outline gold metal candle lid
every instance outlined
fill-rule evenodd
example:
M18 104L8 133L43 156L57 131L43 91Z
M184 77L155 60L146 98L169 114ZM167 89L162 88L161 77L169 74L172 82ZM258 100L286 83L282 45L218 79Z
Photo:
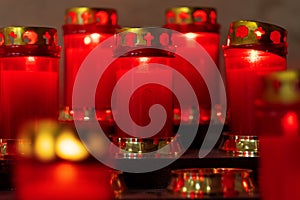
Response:
M270 103L291 103L300 102L300 71L292 70L288 70L286 71L274 72L264 77L265 85L264 92L262 98L266 101Z
M287 31L283 28L276 25L271 24L262 22L254 21L243 20L239 20L231 23L228 35L227 42L226 46L252 45L254 44L269 45L276 45L280 44L287 45Z
M217 24L217 15L216 10L215 8L205 7L174 7L166 10L166 23L169 24L201 24L205 23L212 24Z
M118 35L117 42L117 46L132 47L155 47L162 46L160 47L168 46L172 44L171 39L172 32L171 30L151 27L143 28L135 28L125 27L117 30Z
M106 26L115 26L117 23L117 13L115 9L107 8L99 8L79 7L74 7L66 10L65 19L65 24L73 24L82 25L93 24Z
M58 44L57 30L55 28L39 27L25 27L13 26L11 27L4 27L0 29L0 46L21 45L42 45L53 46L57 46Z
M117 30L116 39L116 47L114 52L114 56L119 57L126 56L154 56L173 57L172 50L176 49L172 42L172 30L154 27L149 27L137 28L125 27ZM123 56L124 51L129 53L125 53Z

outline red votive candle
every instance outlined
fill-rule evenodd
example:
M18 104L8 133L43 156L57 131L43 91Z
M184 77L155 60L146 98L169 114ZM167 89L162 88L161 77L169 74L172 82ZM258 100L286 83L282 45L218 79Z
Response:
M218 65L219 59L219 32L220 26L217 22L217 14L215 8L197 7L174 7L166 10L166 23L163 27L177 31L185 35L186 37L184 45L191 48L190 54L196 57L200 56L198 50L193 51L193 41L197 42L205 49L216 65ZM209 93L205 83L202 77L195 75L198 73L193 73L193 66L177 58L174 61L174 66L177 66L179 71L188 79L196 92L198 99L200 110L196 110L199 105L183 105L182 112L183 122L187 124L196 123L208 123L212 118L214 114L211 113L211 106ZM174 123L178 124L180 121L179 105L174 101ZM216 83L214 91L218 91L218 83ZM195 113L199 113L201 116L195 116ZM174 84L176 84L176 80L174 80Z
M19 136L28 142L22 146L22 155L18 160L14 172L14 178L16 185L16 198L22 200L45 199L49 200L54 199L113 199L114 195L112 185L114 180L112 179L113 171L99 162L91 159L89 154L75 132L67 126L58 125L55 121L44 120L33 123L28 123ZM100 154L104 153L105 149L103 152L99 151Z
M28 121L44 118L56 119L58 115L58 83L60 48L57 44L57 32L55 28L37 27L5 27L0 30L0 83L0 137L15 139L21 126Z
M289 70L281 72L275 72L263 77L264 83L264 89L260 98L257 99L255 103L255 123L256 129L260 136L278 136L282 135L291 136L295 136L299 135L300 131L300 76L300 72L295 70Z
M255 104L255 121L256 129L260 137L260 149L261 147L260 161L259 182L262 200L300 199L300 194L297 188L299 188L300 168L299 169L300 163L297 155L299 151L300 139L300 131L299 127L300 121L300 91L299 87L300 79L300 72L296 70L289 70L281 72L275 72L263 77L264 83L264 87L262 93L256 101Z
M118 143L122 148L130 143L139 150L134 151L135 147L129 149L132 153L143 152L141 148L137 147L139 145L143 147L142 143L147 140L154 142L153 146L158 146L160 138L165 141L174 137L172 128L173 122L173 95L171 90L173 82L172 76L172 70L168 68L169 64L169 60L173 58L173 53L167 51L170 46L170 39L165 40L167 44L161 43L162 37L166 37L171 38L170 31L166 30L158 34L157 29L145 28L124 28L119 30L116 48L114 50L115 60L104 73L98 84L97 93L101 93L105 98L101 98L97 99L98 95L96 95L96 106L103 107L103 105L112 105L115 112L114 119L129 120L128 126L130 130L129 132L125 130L116 123L115 133L112 137L114 141ZM156 104L161 105L166 112L167 118L162 128L154 135L150 137L141 132L136 128L135 124L141 127L144 127L151 123L149 113L150 107ZM163 80L165 84L164 86L151 79L153 77L158 81ZM125 99L130 93L129 104L127 104ZM125 115L128 109L130 115ZM158 66L159 64L165 66L165 68ZM113 90L115 90L115 95L112 96ZM150 79L150 84L146 81ZM122 78L127 77L126 81ZM150 151L154 150L152 146ZM116 87L118 83L120 87ZM121 144L123 140L125 144Z
M260 157L259 180L260 194L262 200L281 200L300 199L300 194L299 188L300 186L299 182L300 176L300 161L298 158L298 153L300 150L300 140L299 136L283 135L279 136L272 136L274 137L266 136L260 137L260 148L261 150Z
M149 108L155 104L159 104L164 107L167 117L165 124L161 130L151 138L169 138L174 136L172 129L173 97L172 92L165 87L172 88L173 83L172 76L172 71L168 69L163 69L155 64L157 63L168 66L169 61L173 58L173 54L167 51L170 46L169 42L166 44L161 44L161 36L163 35L171 38L168 31L157 34L155 29L139 28L125 28L120 30L119 39L115 51L115 55L118 55L122 50L127 49L128 52L116 59L110 70L115 70L114 75L115 83L119 82L123 76L131 70L133 70L130 80L122 84L120 84L116 91L116 97L113 101L116 109L116 113L120 113L119 110L124 108L128 109L133 122L140 126L145 126L150 123ZM144 137L143 133L139 133L134 128L131 133L126 133L118 127L115 135L119 138L142 138ZM165 86L153 83L146 83L136 89L133 87L142 81L147 80L147 77L155 77L160 80L164 80ZM132 93L130 98L129 105L125 105L123 97L125 97L127 93ZM106 84L100 80L100 86L110 87L107 85L116 86L110 82ZM111 98L106 98L107 103L111 103ZM102 77L113 77L109 75L105 75ZM161 49L157 49L159 44ZM112 91L112 87L108 89ZM108 97L112 95L104 95Z
M65 119L69 117L72 121L72 95L74 82L78 71L83 61L91 51L93 49L101 42L115 34L117 26L117 13L115 9L105 8L74 7L66 10L65 21L65 25L63 26L64 38L65 65L64 68L65 69L64 76L64 95L62 118ZM108 114L104 108L102 114L111 116L109 111ZM78 109L83 109L81 108L75 108Z
M286 62L287 44L286 39L287 33L283 28L270 24L253 21L237 21L232 23L231 22L227 43L223 48L224 52L226 72L227 90L229 114L229 126L230 134L237 135L257 135L254 123L254 101L258 96L262 89L262 76L275 71L286 70Z

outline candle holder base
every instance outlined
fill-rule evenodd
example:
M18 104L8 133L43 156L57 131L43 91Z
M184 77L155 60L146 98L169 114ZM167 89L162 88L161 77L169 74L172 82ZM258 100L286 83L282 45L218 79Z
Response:
M241 194L250 194L255 192L255 188L254 183L251 176L252 174L252 170L239 168L187 168L185 169L179 169L171 171L172 177L167 189L175 194L178 194L185 198L202 198L208 196L217 195L221 195L225 197L235 197Z
M118 152L114 152L117 158L142 158L150 156L151 157L178 157L179 153L180 151L181 153L181 144L172 137L162 138L129 138L111 137L111 142L119 148Z
M220 143L219 149L225 151L231 155L236 156L253 157L258 156L259 152L259 140L258 136L250 135L251 136L245 135L236 135L229 133L225 132L222 136L221 145Z

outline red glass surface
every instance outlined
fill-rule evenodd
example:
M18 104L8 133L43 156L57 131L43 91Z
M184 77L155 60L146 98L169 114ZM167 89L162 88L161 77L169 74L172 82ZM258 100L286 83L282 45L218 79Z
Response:
M65 199L113 199L113 191L110 182L110 177L111 175L107 169L99 164L89 164L65 162L41 163L32 161L30 162L23 162L18 165L15 171L15 176L17 191L16 193L17 199L24 200L38 200L42 199L49 200L58 199L56 200Z
M201 45L207 52L211 57L217 66L218 66L219 62L219 44L220 40L219 35L218 33L204 32L187 32L189 33L184 33L185 36L190 39L193 39Z
M101 42L111 36L113 34L103 33L93 33L84 33L68 34L64 35L65 61L65 69L64 76L65 74L64 83L64 106L68 106L66 107L72 108L72 95L74 82L78 71L82 63L87 56L91 51L94 48Z
M101 110L106 111L111 109L111 100L117 113L121 110L121 105L123 102L123 97L125 93L127 94L133 92L133 86L131 91L120 89L116 91L116 99L111 99L113 89L115 85L125 73L137 66L137 70L130 81L134 85L137 81L145 78L148 76L153 76L160 77L168 83L170 88L172 88L173 79L171 70L163 70L158 67L148 66L148 63L158 63L167 65L169 58L167 57L149 57L151 56L143 57L120 57L113 63L112 63L104 73L98 85L96 93L96 109L97 111ZM163 106L167 114L167 120L162 129L155 135L151 138L162 138L174 136L172 131L173 117L173 95L171 91L160 85L156 84L146 84L137 89L133 94L130 99L129 105L126 105L124 108L129 110L132 120L137 124L141 126L145 126L150 123L149 112L150 107L155 104L159 104ZM117 127L113 137L128 138L136 138L131 135L126 133ZM97 117L104 116L98 113L97 113ZM141 137L143 136L141 132Z
M192 99L189 99L190 95L180 84L174 77L173 84L174 87L181 88L181 92L187 94L184 94L185 98L185 104L180 107L178 102L175 98L173 102L174 104L174 124L179 126L180 120L185 124L193 124L197 123L204 124L209 122L211 118L211 104L209 92L205 82L201 75L191 64L184 59L176 55L175 59L171 60L171 66L187 79L192 87L197 97L198 103L200 105L194 105ZM195 54L196 57L198 52L192 51L191 54ZM215 87L216 91L218 86L216 83ZM182 118L182 119L180 117L181 114ZM200 58L199 61L200 63Z
M255 100L261 93L263 87L262 76L275 71L286 70L286 59L278 55L262 51L252 50L254 49L233 48L224 49L226 71L227 91L229 114L229 125L231 133L238 135L257 135L254 124L254 104Z
M300 199L300 189L299 191L300 183L300 160L298 159L300 150L300 140L299 136L285 136L264 136L260 137L260 158L259 179L260 195L263 200L283 200Z
M25 123L29 121L44 118L56 119L58 115L58 81L59 59L57 58L30 56L27 57L14 57L0 58L0 134L2 138L16 138L20 127Z
M198 108L198 105L193 105L187 101L187 105L182 105L182 119L185 124L191 124L196 123L205 124L209 122L211 118L211 105L210 98L207 87L202 77L194 70L192 65L176 55L177 58L173 62L172 66L182 73L190 82L193 87L196 94L198 98L200 108ZM212 59L218 67L219 59L219 34L214 32L191 32L196 29L190 28L188 32L183 33L186 37L184 45L185 45L191 49L189 53L195 57L199 57L199 64L201 61L201 55L198 49L195 45L194 41L198 42L204 49ZM180 121L180 114L177 114L179 109L179 105L174 101L174 123L178 125ZM218 90L218 83L216 82L215 86L214 91ZM174 84L178 83L174 79ZM200 115L196 115L196 113L200 113ZM192 49L195 48L195 51ZM217 76L215 79L217 80ZM188 94L185 96L189 96Z
M300 103L286 104L273 104L269 103L257 102L255 109L255 124L258 134L264 136L278 136L282 135L291 136L300 134Z

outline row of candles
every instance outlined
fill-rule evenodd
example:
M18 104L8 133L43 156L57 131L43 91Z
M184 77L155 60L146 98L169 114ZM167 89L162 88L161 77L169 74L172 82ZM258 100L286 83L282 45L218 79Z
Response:
M150 63L158 63L172 66L189 80L197 96L199 105L180 105L172 93L162 86L156 85L149 85L141 88L131 99L129 109L133 120L140 125L149 124L148 110L151 105L158 103L164 106L167 113L168 118L162 130L152 138L165 138L169 140L174 137L173 126L181 122L188 124L207 124L210 120L221 119L227 114L212 109L218 105L211 105L209 94L203 79L193 68L190 63L168 51L174 45L170 39L165 40L161 37L172 38L168 29L183 33L185 37L197 41L207 52L217 66L219 62L219 27L216 10L212 8L202 8L180 7L168 9L166 13L166 30L158 35L146 28L121 28L117 23L117 12L113 9L78 7L67 9L63 28L65 55L64 99L59 110L58 96L59 86L59 68L60 48L57 41L57 30L52 28L38 27L5 27L0 30L1 69L0 74L0 137L6 139L16 139L25 122L40 119L51 119L72 124L74 119L73 112L83 112L83 121L92 116L95 110L97 119L111 139L126 139L134 137L115 126L111 103L111 95L115 85L127 71L135 67L139 67L131 81L136 77L145 78L150 75L156 76L161 79L165 79L170 88L175 87L177 82L170 71L146 67ZM287 41L287 31L277 25L254 21L242 20L230 23L227 43L223 46L225 60L228 103L228 118L230 134L244 137L263 135L298 134L298 97L298 73L290 71L272 73L276 71L284 71L286 67ZM72 95L76 77L82 63L92 50L104 41L118 33L123 32L108 51L113 51L112 55L118 55L118 51L127 48L131 49L130 53L118 57L109 67L99 82L95 97L95 108L73 108ZM54 154L61 159L72 160L72 155L61 153L69 145L53 150L54 145L43 151L46 146L41 145L49 136L40 139L42 134L33 135L24 136L33 139L35 146L28 151L40 160L52 160ZM127 91L126 87L119 89L115 101L116 109ZM225 150L235 151L234 147L225 143ZM197 52L193 52L194 56L198 56ZM218 90L218 82L214 90ZM184 45L190 45L186 40ZM48 152L54 152L50 157ZM145 48L141 50L134 47ZM157 50L158 45L162 50ZM27 193L23 189L23 195ZM138 149L135 153L142 151Z
M286 69L287 31L276 25L253 21L238 21L231 23L227 43L223 47L225 60L228 103L228 114L216 105L211 105L210 98L206 83L190 64L175 54L166 51L179 44L172 44L172 33L165 32L158 36L152 30L145 28L121 28L117 23L117 12L113 9L77 7L66 10L64 30L64 48L65 54L63 102L58 102L60 48L57 42L57 31L52 28L28 27L6 27L1 29L1 46L3 67L1 73L1 118L0 122L1 138L16 138L22 124L31 119L46 118L58 119L64 122L72 122L74 110L79 110L86 115L92 115L92 110L96 109L96 117L108 135L114 138L132 138L131 133L125 133L115 125L111 102L118 109L122 103L125 88L118 90L116 99L111 99L114 86L126 72L138 65L157 63L168 65L182 74L191 84L196 94L200 106L189 103L180 107L176 97L161 86L145 86L131 98L129 108L131 116L137 124L142 125L149 123L148 108L155 103L162 104L167 112L168 118L163 129L152 138L171 138L175 136L172 126L181 123L189 124L193 123L206 124L215 119L224 120L227 114L230 130L233 135L255 136L259 134L254 122L254 101L262 92L263 86L260 80L262 76L275 71L281 71ZM219 30L220 26L217 22L217 16L215 8L199 8L177 7L166 10L166 24L162 27L183 33L187 39L184 45L189 46L194 58L200 55L188 40L194 40L202 45L218 67L219 63ZM75 81L79 69L83 61L95 47L116 34L121 32L115 42L107 51L113 51L112 56L117 57L118 52L127 47L133 49L130 54L119 56L104 73L99 82L95 97L95 108L73 108L72 97ZM168 82L169 88L180 88L179 82L171 71L161 71L147 67L139 67L135 75L136 79L146 77L150 74L160 77ZM147 50L134 51L134 47L147 48ZM166 37L166 42L157 44L161 40L162 36ZM214 91L218 91L219 83L215 83ZM144 96L146 91L152 95ZM164 49L159 51L157 47Z

